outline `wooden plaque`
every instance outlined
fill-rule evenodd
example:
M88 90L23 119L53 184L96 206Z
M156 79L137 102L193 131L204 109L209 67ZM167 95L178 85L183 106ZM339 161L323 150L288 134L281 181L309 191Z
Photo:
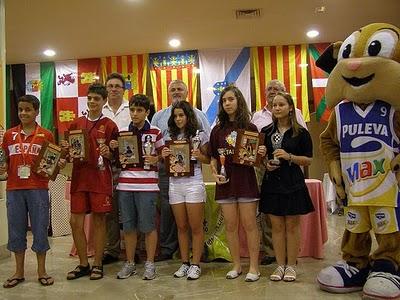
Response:
M75 130L65 131L65 138L69 144L69 155L71 160L78 161L84 161L84 162L88 161L89 157L89 150L90 152L89 145L88 134L86 130L87 129L79 129Z
M139 137L132 132L129 131L119 132L118 140L119 148L118 147L119 155L119 162L122 168L123 169L131 167L135 167L143 165L142 158L141 143Z
M54 181L59 173L59 169L58 163L61 158L65 158L66 152L59 146L45 141L42 145L41 149L33 167L33 171L42 176L50 179Z
M258 166L261 162L262 157L258 153L258 147L264 144L264 134L256 132L239 129L238 131L238 135L236 140L235 151L233 158L233 162L237 164L241 164L251 166Z
M194 164L190 161L191 155L191 144L185 140L175 140L167 142L167 145L172 152L170 156L166 158L166 170L168 175L173 177L177 177L194 176Z

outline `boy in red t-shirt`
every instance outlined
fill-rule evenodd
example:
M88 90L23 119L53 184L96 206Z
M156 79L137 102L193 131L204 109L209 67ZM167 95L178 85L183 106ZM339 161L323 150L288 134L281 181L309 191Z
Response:
M86 129L88 136L88 141L89 149L85 149L88 153L88 160L84 162L78 160L73 162L73 167L71 185L71 217L70 222L72 230L74 242L79 256L80 264L73 270L67 273L67 279L72 280L83 276L90 275L90 280L95 280L103 278L103 271L102 260L105 243L106 227L106 214L112 210L112 183L111 162L112 154L108 146L109 142L117 137L118 131L117 125L110 119L103 116L102 109L107 99L107 91L105 86L101 84L96 83L89 86L87 99L88 115L76 119L70 126L69 130L82 129ZM87 255L87 242L84 230L84 222L85 214L92 212L95 243L95 256L92 269L89 265ZM60 145L65 148L69 147L68 141L63 140Z
M50 249L48 241L49 209L48 179L33 172L32 168L44 141L55 142L52 133L38 125L35 120L39 113L40 100L32 95L24 95L18 99L18 114L21 124L6 131L3 140L2 147L6 161L0 162L0 175L8 174L6 198L7 202L8 234L8 250L15 253L16 273L3 283L3 288L12 288L24 281L24 270L25 252L27 247L26 238L29 215L33 238L32 250L36 252L38 267L38 280L44 286L53 285L54 279L47 274L45 266L46 252ZM58 165L65 167L65 160Z

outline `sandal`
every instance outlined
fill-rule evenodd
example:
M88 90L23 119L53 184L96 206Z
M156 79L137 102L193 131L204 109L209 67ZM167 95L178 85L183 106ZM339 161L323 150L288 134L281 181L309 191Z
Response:
M296 272L294 267L292 266L286 266L284 274L283 280L287 282L295 281L296 279Z
M50 276L44 276L46 277L42 277L38 278L38 280L42 286L49 286L54 284L54 279Z
M25 282L25 278L9 278L4 282L3 287L4 288L12 288L18 285L18 284L23 282L24 280Z
M270 280L273 281L279 281L283 279L285 273L285 269L283 265L279 265L270 276Z
M90 280L98 280L102 278L103 278L103 266L93 266L90 272Z
M81 277L86 276L90 274L90 266L89 264L86 266L78 265L74 270L67 273L67 280L73 280Z

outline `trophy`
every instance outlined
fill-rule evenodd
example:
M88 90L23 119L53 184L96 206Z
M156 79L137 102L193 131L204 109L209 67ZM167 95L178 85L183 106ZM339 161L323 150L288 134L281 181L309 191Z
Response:
M193 150L197 150L200 146L201 142L200 135L199 136L200 131L198 130L197 129L196 134L191 140L192 144L192 148ZM196 161L196 159L192 154L191 159L192 161Z
M0 166L4 167L6 164L7 158L5 153L1 146L0 149ZM4 134L5 132L4 128L0 125L0 145L2 145L3 141ZM2 174L4 175L0 175L0 181L6 181L8 176L7 173Z
M152 154L154 148L154 144L151 140L151 137L149 140L146 136L146 139L145 144L144 142L142 149L143 147L143 154L147 156L153 155ZM149 170L150 170L151 164L145 161L144 164L144 169Z
M224 164L225 164L225 157L224 152L225 154L225 148L218 148L219 157L221 165L220 175L224 176L224 180L222 180L222 183L226 183L230 180L227 177L227 175Z
M97 130L97 136L96 140L99 146L99 150L101 146L103 144L105 144L106 140L105 136L105 132ZM104 159L102 156L102 155L99 154L97 166L99 170L105 170Z
M272 146L274 150L274 151L281 148L282 144L283 136L279 131L276 131L271 137ZM276 165L276 166L280 165L280 160L274 156L274 157L270 162L271 165Z

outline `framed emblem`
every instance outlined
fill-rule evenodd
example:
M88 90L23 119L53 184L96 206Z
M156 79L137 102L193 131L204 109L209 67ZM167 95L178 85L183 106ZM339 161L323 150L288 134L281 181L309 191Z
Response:
M119 149L118 147L119 154L119 162L123 170L124 169L130 167L136 167L142 165L142 160L140 140L134 133L129 131L120 132L118 138Z
M261 155L258 154L258 147L264 143L264 134L256 132L239 129L238 131L238 135L236 140L235 151L233 158L233 162L237 164L241 164L251 166L258 166L261 161Z
M80 161L88 161L89 153L90 149L89 148L88 135L86 129L77 129L79 130L74 130L66 131L65 134L65 138L69 144L69 152L70 160L73 161L79 160Z
M194 166L191 162L191 145L188 141L184 140L174 140L167 142L167 145L171 151L170 156L166 158L166 170L168 175L172 177L177 177L194 176Z
M57 145L45 141L42 146L37 159L33 167L33 171L40 175L44 177L48 177L50 179L54 181L59 173L59 169L58 163L61 158L65 158L66 154L62 148Z

